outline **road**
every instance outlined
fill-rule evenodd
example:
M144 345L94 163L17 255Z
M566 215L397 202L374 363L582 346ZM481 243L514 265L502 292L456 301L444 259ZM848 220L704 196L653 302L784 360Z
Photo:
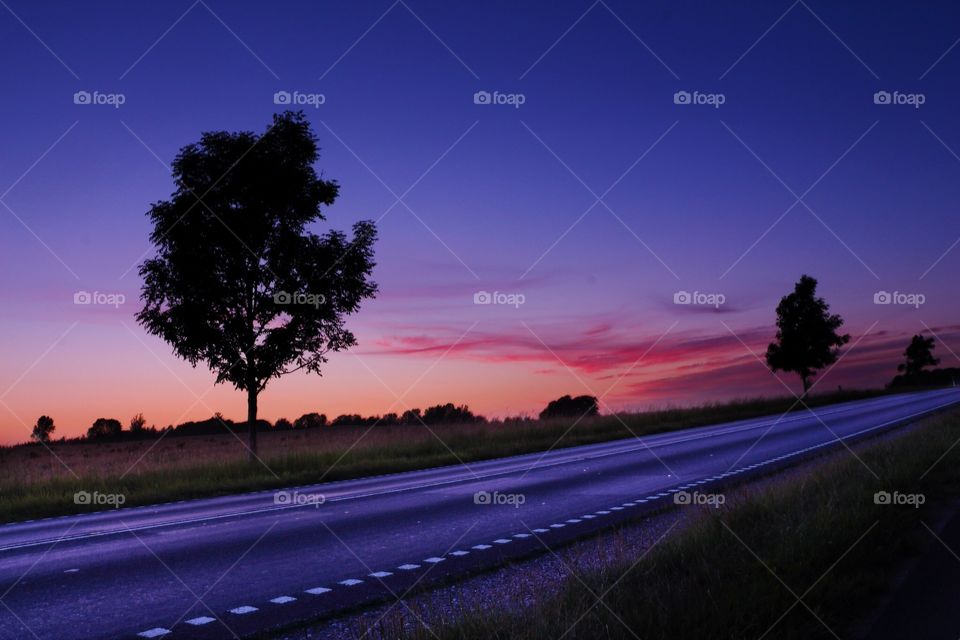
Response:
M960 388L890 396L823 407L819 409L579 447L426 470L289 489L280 505L271 491L0 525L0 638L79 639L158 637L167 639L239 637L403 594L410 588L462 576L512 557L529 554L675 503L678 491L708 494L744 477L770 472L827 449L845 447L847 442L895 427L960 401Z

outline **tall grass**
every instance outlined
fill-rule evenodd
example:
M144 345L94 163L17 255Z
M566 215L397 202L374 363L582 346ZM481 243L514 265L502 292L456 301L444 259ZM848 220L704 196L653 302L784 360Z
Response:
M342 427L263 433L260 439L262 463L248 464L242 436L227 434L212 436L168 436L157 441L52 443L48 449L38 444L0 448L0 522L94 510L91 506L74 504L73 493L81 491L124 494L127 506L358 477L425 468L606 441L785 412L797 404L793 398L767 398L583 419L558 419L543 421L434 426ZM812 406L879 395L877 390L813 396L806 403Z

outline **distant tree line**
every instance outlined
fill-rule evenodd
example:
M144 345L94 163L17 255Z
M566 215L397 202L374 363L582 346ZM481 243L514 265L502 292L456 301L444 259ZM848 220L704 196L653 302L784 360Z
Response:
M256 421L258 431L292 431L326 427L467 424L485 423L487 418L473 413L466 404L458 405L448 403L431 406L424 410L415 407L400 414L390 413L382 415L362 416L358 414L342 414L331 420L324 414L314 412L306 413L292 421L286 418L279 418L274 423L260 418ZM151 439L166 433L173 436L188 435L214 435L226 432L245 433L248 429L248 421L236 422L224 417L219 413L205 420L191 421L159 428L155 426L147 427L145 417L140 413L131 418L126 431L119 419L98 417L88 429L85 436L76 440L84 439L92 441ZM56 429L53 418L45 415L39 418L33 428L31 439L40 442L51 442L51 436Z

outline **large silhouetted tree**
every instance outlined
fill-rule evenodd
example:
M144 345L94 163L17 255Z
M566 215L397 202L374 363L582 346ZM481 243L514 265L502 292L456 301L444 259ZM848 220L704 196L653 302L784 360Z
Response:
M820 369L837 361L840 347L849 341L850 335L836 333L843 324L841 316L829 313L829 306L824 299L816 296L817 280L804 274L797 283L792 293L782 298L777 308L777 328L776 339L767 347L766 362L774 372L779 370L797 373L801 378L804 395L809 390L811 377Z
M376 230L372 222L356 222L352 239L335 230L318 237L307 226L326 219L320 208L334 203L340 186L319 176L313 166L318 158L317 140L302 112L277 115L264 133L219 131L203 133L199 142L183 147L171 166L176 188L170 199L154 204L149 212L157 255L141 264L143 308L136 317L146 330L171 344L175 353L195 366L203 361L216 375L216 383L228 382L247 393L250 458L256 457L257 398L270 379L301 369L319 374L327 354L357 344L354 336L345 326L345 316L356 311L363 299L374 296L377 287L370 279Z
M904 373L906 377L914 377L920 374L925 367L939 365L940 359L933 357L934 337L925 338L921 335L914 335L910 343L904 352L905 362L897 366L899 371Z

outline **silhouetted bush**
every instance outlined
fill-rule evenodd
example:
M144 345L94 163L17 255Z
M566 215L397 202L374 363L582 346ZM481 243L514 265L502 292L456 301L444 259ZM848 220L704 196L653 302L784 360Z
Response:
M423 423L428 425L441 424L464 424L480 422L484 422L485 418L473 414L469 409L467 405L462 405L456 406L451 403L433 406L426 409L423 414Z
M305 414L298 418L294 422L294 428L299 429L317 428L327 426L327 417L326 415L313 412Z
M941 368L943 369L923 370L911 375L903 374L895 376L889 384L888 388L932 387L955 386L960 385L960 368Z
M231 432L238 433L245 433L248 429L247 422L237 423L223 417L218 413L209 419L200 421L190 421L180 424L173 428L172 435L213 435ZM266 431L271 429L272 425L266 420L260 419L256 422L258 431Z
M365 418L357 414L343 414L335 418L332 423L332 426L367 426L374 423L376 419L372 417L368 418Z
M418 408L405 410L400 419L400 424L409 425L416 424L420 424L422 419L421 414L421 410Z
M131 418L129 424L129 430L131 434L138 435L142 433L145 429L146 421L142 413L138 413L138 414Z
M284 418L278 418L273 425L273 430L290 430L294 428L294 425L288 419Z
M87 438L92 440L97 439L115 438L120 436L122 429L122 425L117 419L98 418L87 431Z
M597 415L599 411L596 397L585 395L574 397L566 395L562 397L550 402L544 410L540 412L539 417L542 419L562 417L588 417Z

